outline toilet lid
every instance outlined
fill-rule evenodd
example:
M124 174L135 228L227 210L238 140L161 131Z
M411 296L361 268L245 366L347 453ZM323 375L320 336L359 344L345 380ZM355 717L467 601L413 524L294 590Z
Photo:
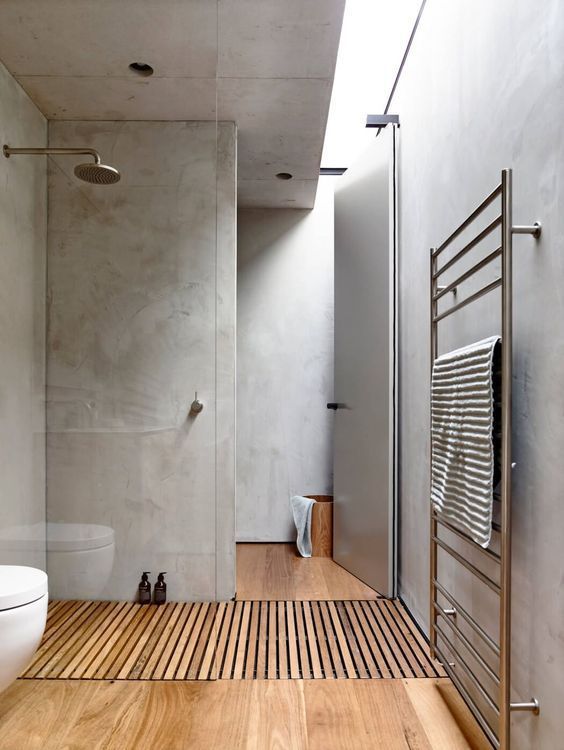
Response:
M48 579L45 572L31 567L0 565L0 611L28 604L47 594L48 588Z
M87 550L100 548L114 543L114 530L110 527L95 524L55 522L8 527L0 530L0 551L44 551L46 546L48 552L71 551Z
M49 522L47 526L47 552L64 551L75 551L97 549L114 543L114 530L110 527L94 524L65 523Z

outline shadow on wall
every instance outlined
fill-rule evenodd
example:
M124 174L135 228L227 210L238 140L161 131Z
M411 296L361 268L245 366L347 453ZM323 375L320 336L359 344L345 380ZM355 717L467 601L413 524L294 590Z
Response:
M272 221L272 209L243 209L247 220L239 223L237 267L240 269L258 258L259 254L276 251L277 242L299 224L306 219L313 209L276 209L277 221Z

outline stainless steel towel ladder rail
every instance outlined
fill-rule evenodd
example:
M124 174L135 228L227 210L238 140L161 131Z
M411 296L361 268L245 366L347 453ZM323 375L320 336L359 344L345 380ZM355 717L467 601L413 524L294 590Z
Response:
M431 249L430 266L431 370L438 353L439 323L497 288L501 288L501 325L502 333L501 378L501 518L499 526L499 552L483 548L437 513L431 501L430 536L430 640L432 657L439 659L492 745L501 750L510 750L510 716L512 711L530 711L538 715L540 708L536 699L521 703L512 703L510 698L511 678L511 511L512 347L512 234L529 234L538 239L541 232L540 224L517 226L512 224L512 170L504 169L501 174L501 182L440 246ZM446 554L499 597L499 644L492 638L478 621L447 589L439 577L438 550ZM456 268L456 264L482 242L501 229L500 244L494 243L494 249L445 285L440 286L439 281L445 272ZM491 205L500 202L500 213L444 263L440 264L441 256ZM460 285L497 259L501 258L501 274L459 302L457 293ZM442 529L462 540L462 547L478 551L499 570L498 581L492 578L441 537ZM447 301L449 292L456 296L454 303L439 311L439 300ZM486 688L476 673L479 669L488 677L490 689ZM485 656L486 652L500 665L497 672ZM463 656L455 644L454 639L464 647ZM480 704L489 706L487 713L481 709ZM438 596L447 604L441 606ZM459 615L464 624L455 620Z

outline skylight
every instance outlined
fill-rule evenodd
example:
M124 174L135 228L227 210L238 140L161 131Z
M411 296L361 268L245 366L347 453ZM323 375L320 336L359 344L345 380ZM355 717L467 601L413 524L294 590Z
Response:
M344 18L321 166L326 167L348 167L369 139L374 138L376 130L365 130L366 115L383 113L422 0L347 0Z

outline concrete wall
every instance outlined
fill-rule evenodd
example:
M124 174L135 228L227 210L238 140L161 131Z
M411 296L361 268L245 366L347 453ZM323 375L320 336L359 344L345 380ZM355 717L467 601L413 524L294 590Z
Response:
M45 282L47 182L45 157L19 156L6 159L0 155L0 493L0 564L16 563L45 568L45 425L44 421L45 359ZM42 146L47 144L47 122L17 83L0 63L0 144ZM30 533L36 537L32 544L7 545L4 537L29 538ZM34 528L22 532L21 525Z
M315 208L311 211L276 209L240 210L238 214L238 256L237 515L237 539L241 541L286 541L296 538L288 500L292 494L332 494L332 413L326 409L326 402L333 400L333 178L324 177L320 180Z
M514 168L514 222L543 221L543 237L537 244L529 237L514 238L514 460L514 509L513 698L521 701L536 695L541 703L541 716L521 715L513 717L513 747L517 750L560 747L564 730L562 692L564 621L564 504L561 497L564 444L564 219L563 202L564 128L564 78L562 60L564 41L564 14L559 0L533 1L429 0L391 108L401 119L400 178L401 324L401 593L418 620L426 627L429 595L428 568L429 333L428 314L428 249L442 240L498 182L502 167ZM468 316L461 316L442 344L454 345L500 330L491 301ZM472 587L445 564L443 568L479 618L495 622L495 602L486 597L479 583Z
M53 160L49 178L48 279L49 311L48 352L48 520L100 524L112 527L116 535L116 560L102 598L132 599L142 570L168 571L169 599L178 600L226 598L234 594L234 446L235 224L236 136L233 124L220 124L217 145L215 123L175 122L50 122L49 143L64 146L91 145L122 172L122 181L113 187L89 186L72 177L73 160L63 156ZM195 419L187 416L196 390L206 407Z

